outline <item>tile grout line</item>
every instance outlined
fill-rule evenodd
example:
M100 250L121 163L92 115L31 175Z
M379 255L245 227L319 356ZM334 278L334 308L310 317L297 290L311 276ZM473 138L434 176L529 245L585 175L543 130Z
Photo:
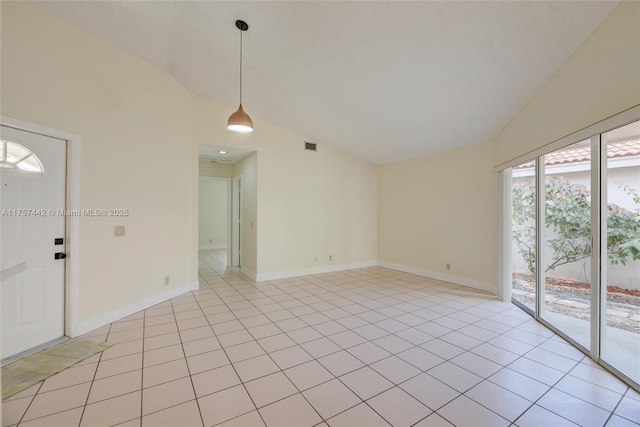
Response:
M200 405L193 381L193 377L184 348L184 344L182 340L182 337L179 325L174 308L173 302L171 302L172 311L174 318L177 330L178 336L180 340L180 347L182 351L184 357L184 361L189 375L189 380L191 384L194 396L194 399L199 412L200 420L203 426L205 425L203 415L201 410ZM173 406L176 406L187 402L182 402ZM192 291L190 295L193 295ZM168 409L167 407L162 409ZM141 418L142 421L142 415Z
M326 421L324 418L317 410L308 400L300 390L296 384L292 381L286 373L276 362L271 356L271 352L267 351L259 341L248 331L247 331L245 327L245 331L254 338L254 340L257 344L265 353L269 358L278 368L278 372L282 373L292 384L298 391L298 394L300 394L310 406L317 414L320 418L322 420L320 424ZM256 409L265 425L267 425L267 424L264 419L261 412L258 410L257 406L253 400L253 398L250 394L246 388L245 382L244 382L242 378L238 375L238 377L245 388L245 390L249 396L252 400ZM291 395L265 405L262 407L265 407L278 402L294 395ZM272 372L274 373L264 375L256 378L254 378L246 382L248 382L253 381L267 376L275 373L277 372ZM229 309L227 302L223 303L227 306L227 309L231 310L231 313L237 318L235 319L239 321L239 320L233 311L233 310ZM288 335L277 325L275 326L283 332L288 338ZM310 355L307 353L311 358L312 356L312 360L315 360L312 355ZM215 289L214 288L214 292L219 295ZM284 348L283 349L294 347L292 346ZM306 352L305 348L301 349ZM259 356L255 356L258 357L263 356L261 355ZM325 382L332 381L330 380L329 380ZM296 365L294 366L298 366L300 365ZM235 366L234 369L235 371ZM237 370L236 373L237 375Z
M489 381L493 384L511 393L523 398L532 404L524 411L513 421L506 420L513 424L525 414L528 410L537 405L537 402L541 399L559 383L562 379L568 375L570 371L576 367L581 361L575 361L574 366L566 372L563 373L562 377L557 380L554 384L550 386L545 383L540 383L549 388L543 394L532 402L528 399L521 396L514 392L503 387L499 384L497 384L490 380L489 377L485 378L479 383L470 388L464 392L462 394L479 405L495 413L503 418L504 417L469 396L466 395L466 393L482 382L485 381ZM490 376L492 376L501 371L505 369L512 369L508 366L523 358L532 361L532 360L525 357L529 352L534 350L544 343L551 339L554 336L552 335L536 346L535 345L532 349L521 355L516 359L507 365L503 365L502 368ZM518 373L531 379L537 381L536 379L520 372L514 370L514 372ZM542 363L534 361L548 368L553 369L559 372L562 372ZM592 405L591 403L577 397L569 394L571 396L577 399L582 400L586 403ZM438 414L444 418L445 418L442 414ZM561 417L573 422L562 416ZM541 407L543 408L548 410L547 408ZM597 407L601 409L603 408ZM555 414L559 416L561 415Z
M100 354L91 383L88 390L87 395L78 424L78 426L82 426L82 421L84 417L93 386L93 384L96 380L96 376L99 369L104 350ZM112 324L109 324L109 328L105 338L106 343L111 332Z
M140 427L142 427L143 418L144 412L144 385L145 363L145 350L146 328L146 310L143 311L142 326L142 336L141 367L140 390Z
M363 367L361 367L354 369L354 370L343 373L340 377L334 375L334 379L336 379L355 395L359 400L360 398L360 402L355 404L355 405L344 410L338 413L333 415L329 418L332 418L362 403L364 403L368 406L375 412L383 419L388 422L386 419L367 403L367 401L373 398L378 395L383 393L395 387L399 387L402 391L402 388L398 386L402 383L396 384L387 378L383 375L381 373L381 376L389 381L390 381L390 383L394 385L388 389L384 390L381 392L373 396L371 396L365 400L364 400L358 396L354 391L345 384L344 383L340 378L343 376L355 371L363 368L364 367L370 367L371 369L370 365L365 363ZM412 379L426 372L418 368L418 369L420 372L414 376L411 377L407 379L402 382L403 383ZM331 354L333 354L337 353L341 351L345 351L350 354L348 351L348 348L351 348L356 346L352 346L345 348L341 347L341 349ZM425 405L414 397L411 394L407 393L408 394L415 400L417 401L428 409L435 413L432 409ZM331 379L316 385L310 388L311 389L317 387L330 381L332 381L332 379ZM378 361L383 360L396 356L397 358L397 355L393 353L390 354L390 355ZM412 347L406 350L408 350L419 346L420 345L415 345L412 343L407 343L410 344L414 347ZM371 343L375 345L373 342L364 337L363 337L366 341L364 342L367 342ZM312 358L312 360L317 361L318 363L322 363L313 356L311 356ZM283 349L290 348L291 348L297 345L301 347L301 345L296 342L296 343L297 344ZM384 331L389 333L386 335L384 336L394 335L395 337L395 334L387 331ZM352 331L353 333L353 329L349 328L345 330L347 331L342 331L344 332L348 331ZM291 338L287 333L287 332L283 330L283 333L286 335L291 339ZM308 362L309 361L287 368L288 369ZM279 371L286 375L286 371L285 373L282 369ZM262 346L258 341L258 346L259 344L262 348ZM407 329L411 326L407 326L409 327L402 330L405 330ZM296 388L297 389L297 385L293 384ZM298 390L299 391L301 395L302 393L298 388ZM412 366L410 363L405 361L407 363ZM451 359L448 359L444 361L448 361ZM360 362L364 363L361 359ZM309 326L313 327L313 325L309 325ZM325 334L325 338L329 338L326 336ZM321 357L324 357L328 355L325 355ZM321 416L322 419L324 420L325 419ZM374 370L374 372L377 372L375 369ZM400 339L403 339L399 337L397 337ZM336 335L337 333L336 334L332 334L332 335ZM272 402L271 404L274 403L276 402ZM227 304L227 308L229 308L228 306ZM236 315L236 318L239 320L237 317ZM373 324L371 323L369 322L369 324ZM355 356L356 358L357 360L357 356ZM425 323L429 322L427 321L428 322L423 322ZM338 332L341 333L343 333L342 332ZM311 405L312 407L314 406L312 405ZM233 314L233 309L232 312ZM298 328L301 329L303 328ZM377 360L376 363L378 362ZM263 377L258 377L261 378ZM281 399L282 400L285 398ZM235 312L234 315L235 316Z
M254 410L257 412L265 426L267 425L262 415L258 409L258 408L253 398L247 389L242 379L238 373L236 368L233 363L229 357L227 352L222 344L219 339L218 336L213 329L206 315L205 317L211 328L214 335L226 357L239 380L242 385L245 392L250 399L252 404L253 404L254 409L250 411L248 411L235 417L231 418L228 420L224 420L220 423L223 423L235 418L245 415L253 411ZM209 284L208 287L209 285L215 294L219 297L220 297L216 290L212 287ZM198 306L201 307L199 301L197 301ZM227 389L237 386L238 385L233 385L235 386L228 387ZM226 308L229 309L228 305L227 306L225 302L224 304L228 307ZM213 394L217 393L218 392L214 392ZM204 422L203 420L203 424L204 426ZM213 368L216 369L218 368ZM218 390L221 391L223 390ZM201 396L204 397L206 396Z
M605 425L609 422L614 415L630 421L635 423L635 421L630 419L625 416L617 414L616 411L631 389L631 387L627 387L627 389L620 399L617 403L613 410L611 411L610 415L605 423ZM629 399L630 399L635 401L636 400L629 397Z
M589 357L585 355L581 361L577 361L575 365L570 369L566 372L545 391L530 407L527 411L534 406L538 406L556 415L573 423L575 423L574 421L562 415L557 413L550 409L538 404L539 401L551 391L554 390L568 395L572 397L604 411L608 413L608 411L598 406L593 404L573 395L556 388L556 384L557 385L566 377L570 375L570 371L574 369L584 358ZM515 423L527 412L525 411L517 418L512 422ZM544 341L546 342L553 337L553 335ZM614 412L611 410L610 415ZM528 375L522 374L530 378ZM548 367L547 365L541 364L543 365ZM607 424L605 422L603 425Z
M410 378L409 378L402 382L410 381L409 380L413 378L427 371L423 371L419 369L420 371L420 373ZM341 350L336 351L335 353L330 353L333 354L337 353L341 351L347 351L345 352L349 353L347 349L352 347L345 348L342 348L341 346ZM348 386L341 381L339 377L334 377L337 379L346 387L352 392L354 392ZM341 376L347 375L347 374L355 371L362 368L363 367L360 367L353 370L342 374ZM386 358L391 358L392 356L396 356L396 354L392 353L390 355L380 360L388 359ZM412 348L419 347L419 345L415 345L412 343L407 343L410 344L414 347L412 347L406 350L408 350ZM363 338L367 341L365 342L369 342L375 345L376 344L364 337ZM384 336L394 335L395 337L395 334L390 332ZM390 383L395 384L391 388L395 387L399 387L399 384L397 385L393 382ZM464 350L462 354L465 352L469 351L468 350L461 348L461 350ZM365 401L361 399L361 402L366 404L366 401ZM430 322L430 320L427 321L420 324L422 324ZM350 328L346 329L353 332L354 331ZM319 362L316 358L312 356L313 358L313 360L315 360ZM452 359L450 358L448 359L444 360L446 361L450 361ZM378 414L379 415L384 419L386 420L382 415ZM284 334L288 336L288 334L284 331L282 332L286 333ZM322 384L318 384L317 386L311 387L313 388L318 386ZM373 396L366 400L368 400L376 396ZM448 316L446 315L442 315L439 317ZM427 408L431 410L432 409L425 405ZM365 364L365 366L369 366L370 368L369 364ZM411 397L415 399L411 394L409 394ZM376 413L378 412L374 410L376 409L370 408L376 412ZM402 330L405 330L407 329L411 326L407 326L409 327ZM352 409L350 408L346 408L345 410ZM339 414L336 414L331 417L336 416ZM353 406L357 406L360 403L357 404ZM397 337L397 338L402 339L401 337ZM367 323L371 324L373 323L369 322ZM313 324L308 326L312 326L313 328ZM458 331L456 330L452 330L452 332L454 331ZM326 336L325 334L325 338L329 338ZM461 393L462 396L465 393ZM353 393L358 397L357 394ZM463 369L465 368L461 367L459 367ZM497 414L495 414L499 416L501 415ZM464 326L461 326L461 328L464 327ZM227 304L227 308L229 308L228 306ZM495 315L495 313L491 315ZM284 373L282 370L280 371ZM330 381L332 380L329 380L326 382ZM340 413L344 412L344 411L340 412ZM373 311L375 311L376 310L371 310ZM289 294L290 296L292 295L290 294ZM261 344L259 343L258 343L259 345ZM299 343L298 346L300 346ZM289 348L291 348L290 347L286 347ZM409 365L411 365L410 362ZM385 376L383 375L382 375L383 377ZM388 377L387 380L389 380ZM423 403L421 402L420 402L421 404ZM371 406L367 404L369 406L369 407ZM235 312L234 315L235 317ZM513 328L509 329L510 330ZM387 332L389 331L384 331ZM334 335L336 334L331 334ZM453 356L456 357L458 356ZM401 357L400 359L402 360ZM430 368L431 369L434 367ZM370 310L372 309L368 309ZM466 326L468 325L464 325ZM459 327L458 329L460 329ZM505 332L507 332L506 330ZM382 338L381 336L380 338ZM290 346L292 347L294 346ZM351 346L353 347L355 346ZM323 355L322 357L324 357ZM443 361L442 363L444 363ZM296 366L298 366L297 364ZM438 366L437 364L436 366ZM325 383L321 383L323 384ZM381 394L380 392L379 394ZM476 403L478 403L477 401ZM445 406L444 404L443 406ZM433 412L435 412L434 410ZM264 351L264 348L263 349ZM357 359L357 356L356 357ZM375 369L374 370L375 372ZM285 374L286 376L286 373ZM295 384L294 385L295 387ZM312 406L313 408L313 405Z
M460 348L463 350L463 354L466 352L471 352L472 349L487 342L489 340L486 340L476 346L469 349ZM465 393L475 386L475 385L466 391L461 393L461 395L464 395L471 400L478 404L484 407L484 405L482 405L478 402L476 402L468 396L467 397ZM507 330L502 333L497 334L496 337L508 332L515 328L517 326L512 326ZM462 326L456 329L452 329L452 332L457 331L460 329L465 327L469 325L468 324L464 326ZM455 364L455 362L451 362L452 359L458 356L459 355L457 355L445 360ZM338 350L336 353L340 351L347 351L348 353L348 348L352 348L351 347L345 348L343 348L341 347L342 350ZM485 409L489 410L494 413L498 416L502 418L504 418L499 414L495 413L495 412L488 408ZM493 313L489 316L484 318L492 317L500 313ZM396 356L396 354L393 354L392 352L392 354L381 360L383 360L392 356ZM371 343L375 345L373 342L364 337L363 337L366 341ZM409 349L413 348L418 347L421 345L416 345L412 343L409 343L413 345L414 346ZM431 320L426 321L428 322L420 323L422 324L430 322L433 320L438 319L436 318L435 318ZM489 378L485 378L481 376L478 376L483 379L482 380L481 382L486 380ZM389 333L388 335L384 335L387 336L392 335L396 336L395 333ZM476 354L472 352L472 354L473 354L479 357L483 357L484 356L478 355L476 355ZM457 365L455 365L461 368L466 370L464 367ZM350 388L343 383L349 390L353 392ZM462 311L466 309L457 309L459 313L459 311ZM346 330L348 330L354 332L352 328L350 328ZM507 366L505 365L500 365L502 366L501 370L502 369ZM472 305L475 306L480 305L483 303L478 303L480 304ZM438 318L446 316L449 316L447 315L443 315L439 317ZM436 365L436 366L429 368L431 369L440 365ZM410 380L412 378L408 378L410 379L405 380L405 382ZM520 323L522 324L527 322L525 321L524 321ZM283 332L288 336L288 335L284 330ZM472 372L471 372L472 374L476 375L478 375ZM400 385L396 385L392 382L394 385L394 386L398 386ZM455 344L448 343L450 344L455 346ZM519 357L524 357L524 354ZM421 373L426 372L421 370ZM349 373L349 372L346 373L342 375L345 375ZM365 364L365 366L370 366L367 364ZM341 380L339 379L341 378L337 377L338 380ZM370 322L369 322L369 324L374 324ZM405 330L409 328L406 328L402 330ZM496 333L493 331L488 331L491 332ZM401 339L403 338L399 337L397 338ZM537 348L537 346L534 346L534 348ZM358 368L355 370L360 369L362 368ZM328 338L326 335L324 336L327 338ZM509 311L507 310L502 310L505 311ZM376 311L378 310L374 310L372 311ZM310 325L308 326L312 326L314 325ZM316 359L314 358L314 360L318 360ZM490 360L488 359L484 358L487 360ZM421 374L418 374L415 376L419 375ZM441 416L443 415L437 414ZM450 332L446 333L449 334ZM464 335L464 332L460 332L463 333ZM494 336L492 339L495 338ZM301 345L299 344L298 344L299 346ZM383 419L385 418L383 417L382 417ZM392 317L387 317L390 318ZM388 332L390 331L385 331ZM399 332L401 331L396 331ZM349 371L352 372L354 371ZM511 390L510 392L512 393ZM442 405L445 406L447 405ZM467 308L469 308L468 306ZM414 311L416 311L415 309ZM409 327L411 327L410 325ZM335 335L334 333L333 335ZM438 338L437 336L436 338ZM355 346L351 346L353 347ZM409 350L408 348L407 350ZM529 351L531 351L530 349ZM442 363L444 363L443 361ZM495 363L494 361L493 363ZM498 384L497 386L499 386ZM507 391L509 391L508 389ZM373 398L372 396L371 398ZM373 409L372 407L371 409ZM429 409L431 409L430 407ZM436 412L435 410L434 412ZM356 357L357 359L357 356ZM384 378L384 375L383 376ZM342 384L342 381L341 382ZM365 402L366 404L366 401Z
M46 380L46 379L41 381L37 391L31 396L31 400L27 406L15 426L19 426L22 422L24 418L24 417L35 400L35 399L43 385Z
M526 341L522 341L507 334L528 323L532 319L523 320L518 316L511 316L512 309L503 306L491 305L495 299L467 292L463 286L448 287L446 282L439 281L429 288L429 292L418 298L420 305L412 304L410 297L415 297L419 293L418 280L410 281L412 275L401 273L396 274L383 271L377 271L375 267L360 269L359 274L340 274L340 272L315 275L303 278L297 277L266 282L260 287L257 282L246 280L242 275L232 271L227 274L227 270L214 268L207 262L201 259L210 269L211 273L198 274L216 297L199 300L198 296L204 296L210 293L196 294L196 291L189 293L194 300L208 324L220 346L235 372L263 422L264 420L245 384L236 371L234 364L242 361L232 362L227 353L227 349L247 343L256 343L275 365L279 369L272 373L251 379L247 383L279 372L289 378L286 372L276 363L271 354L279 351L297 347L312 359L286 367L287 370L312 361L322 364L319 359L337 353L344 352L364 365L337 376L329 371L333 378L304 390L312 389L335 379L358 398L360 402L338 413L331 415L330 419L363 403L377 414L378 412L366 402L395 387L402 389L402 384L447 362L461 369L478 376L481 380L462 393L454 389L458 395L447 403L441 405L440 409L459 397L464 396L489 411L501 417L501 415L471 398L465 394L482 382L487 381L504 390L523 398L519 394L491 381L490 377L504 370L517 361L524 359L531 361L526 355L538 349L575 362L572 367L565 372L561 371L563 375L551 386L544 384L547 390L513 421L512 425L541 400L552 389L560 390L555 388L558 383L568 376L572 376L570 372L582 363L585 357L577 361L558 352L541 346L553 340L557 335L545 336L539 335L528 326L521 330L545 339L534 346ZM380 361L392 358L392 356L417 369L417 374L398 383L391 381L392 386L364 400L342 381L342 377L365 367L372 369L371 365ZM501 351L511 353L517 357L507 364L497 363L500 368L486 378L457 364L452 360L466 353L496 363L488 357L472 351L483 344L489 344ZM365 362L349 350L362 344L371 344L386 350L373 341L386 337L392 337L406 342L410 347L401 351L391 350L389 355L370 364ZM472 325L484 329L495 336L488 339L478 339L481 343L465 348L441 338L455 332L471 339L475 338L469 331L460 330ZM418 348L443 359L443 361L424 370L409 361L402 358L400 354ZM204 308L224 306L235 319L212 324L209 318L217 314L206 315L201 302L216 299L218 303L209 305ZM335 343L339 349L334 352L317 357L311 355L304 345L322 339ZM510 339L518 341L532 347L521 354L512 352L489 342L502 335ZM461 353L443 358L436 353L431 352L422 346L436 340L460 349ZM260 340L281 334L294 343L275 351L266 351ZM252 337L251 341L237 343L231 346L223 347L218 337L242 331ZM330 338L345 332L353 333L362 338L365 342L345 347ZM175 308L180 305L173 302L182 298L174 298L169 300L174 320L167 323L175 323L185 363L187 359L177 314ZM433 337L422 344L415 344L414 340L410 341L397 334L406 331L417 331ZM383 330L385 335L370 340L355 329L366 326L374 326ZM213 330L213 324L221 324L232 321L237 322L242 329L218 334ZM250 330L264 325L274 325L280 332L259 338ZM620 397L614 409L610 411L567 393L571 397L608 412L607 422L611 419L624 398L629 392L629 386ZM470 316L475 316L480 320L486 320L510 327L502 332L487 328L492 324L475 325ZM435 336L416 327L429 324L437 325L449 329L446 333ZM345 330L328 334L322 332L315 327L330 322L340 326ZM101 352L85 402L80 420L82 421L89 397L103 356ZM378 323L390 321L401 322L406 327L396 330L392 322L394 332L380 327ZM303 335L292 333L307 328L312 328L309 332L315 331L320 337L304 341ZM261 325L247 326L242 320L262 316L269 321ZM320 322L302 320L306 316L318 316L330 311L335 312ZM441 325L436 320L449 318L461 323L459 327L453 328L448 324ZM297 320L307 325L291 329L286 325L287 330L283 329L288 320ZM320 424L327 421L306 398L297 385L292 382L294 387L323 420ZM421 310L427 310L437 316L427 319L414 313ZM21 421L44 385L43 381L22 415ZM438 409L433 410L411 394L405 391L414 399L433 412L422 419L423 420L435 413L439 416ZM113 334L136 329L136 328L115 331L111 323L105 341ZM143 348L142 353L144 366L146 315L143 315ZM256 310L255 314L239 317L238 312L249 309ZM398 319L406 315L416 316L424 322L417 323L411 318ZM274 315L281 312L283 315L292 316L273 321L270 313L277 319L282 315ZM513 319L501 321L492 319L498 316L504 316ZM295 393L263 406L268 406L295 395ZM191 371L187 362L188 373L195 392ZM536 379L517 371L513 371L535 381ZM338 301L348 301L349 304L333 304ZM551 369L555 368L542 362L543 367ZM357 326L356 319L363 321L363 325ZM261 311L269 305L274 305L267 311ZM141 393L141 411L140 422L142 422L142 397ZM583 381L599 386L581 378L575 377ZM206 337L190 341L206 340ZM191 355L191 357L209 352L205 352ZM247 414L245 413L230 419L234 419ZM262 300L259 305L253 301ZM195 326L184 330L199 328ZM204 415L200 411L201 421ZM305 313L305 308L312 312ZM128 356L124 355L110 360ZM165 323L160 323L152 326L158 326ZM437 378L429 376L441 383ZM403 295L400 299L396 294ZM155 336L169 335L166 333ZM341 324L340 319L346 319ZM249 360L262 355L243 360ZM346 292L351 295L343 296ZM378 372L383 378L387 377ZM159 350L169 346L162 346ZM351 307L353 312L346 308ZM349 313L346 317L343 313ZM159 410L169 409L166 407ZM248 304L247 308L242 306ZM180 312L192 311L184 310Z

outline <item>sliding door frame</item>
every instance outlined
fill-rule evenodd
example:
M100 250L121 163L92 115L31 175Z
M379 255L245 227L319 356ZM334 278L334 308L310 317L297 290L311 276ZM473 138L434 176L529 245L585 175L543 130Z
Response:
M606 267L608 262L607 253L607 212L606 193L606 174L607 156L606 143L601 142L606 138L603 133L591 137L591 228L592 240L591 279L591 322L590 357L596 362L600 357L600 347L602 326L606 324L606 304L602 304L602 295L601 288L604 288L604 294L606 302Z
M534 315L537 320L541 320L545 312L545 285L546 275L544 270L545 236L545 204L546 200L545 193L545 168L544 155L535 159L535 204L536 214L535 231L536 237L535 241L536 247L535 279L536 287L535 292L536 298L535 311Z
M640 104L627 110L551 143L529 153L497 166L494 170L500 173L499 195L501 206L501 229L499 277L499 295L504 302L511 294L512 283L511 264L512 236L511 232L512 216L511 212L512 168L520 164L535 160L536 228L536 309L534 315L535 319L569 342L600 365L634 389L640 393L640 386L628 377L601 359L606 338L607 267L608 263L607 242L607 223L608 219L607 200L607 132L640 120ZM591 277L591 293L590 346L586 348L542 318L545 304L544 296L545 282L544 266L545 192L544 155L586 139L591 139L591 238L592 242Z

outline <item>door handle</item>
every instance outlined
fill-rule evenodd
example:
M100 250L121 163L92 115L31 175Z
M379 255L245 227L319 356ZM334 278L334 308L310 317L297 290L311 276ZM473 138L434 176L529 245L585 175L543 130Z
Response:
M58 252L54 254L54 259L65 259L67 257L66 253L62 252Z

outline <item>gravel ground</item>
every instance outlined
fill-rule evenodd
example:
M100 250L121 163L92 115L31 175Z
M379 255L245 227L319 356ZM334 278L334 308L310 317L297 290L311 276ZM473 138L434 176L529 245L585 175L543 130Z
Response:
M590 289L586 288L587 284L580 284L585 286L564 286L547 283L545 291L547 298L545 306L548 311L586 320L591 318L590 307ZM633 332L640 333L640 297L623 293L615 293L609 292L607 300L607 325L613 327ZM514 293L513 298L528 306L533 306L535 302L535 286L526 280L514 279L513 284Z

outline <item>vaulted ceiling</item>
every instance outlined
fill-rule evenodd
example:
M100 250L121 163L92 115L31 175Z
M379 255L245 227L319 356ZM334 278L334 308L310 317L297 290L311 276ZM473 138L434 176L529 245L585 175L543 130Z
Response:
M105 1L33 2L38 7L166 69L190 90L236 110L238 99L239 32L234 25L236 18L246 20L251 28L244 35L244 70L243 103L248 114L288 129L318 143L331 145L372 163L380 164L491 141L517 114L617 6L618 1L398 2L345 2L301 1L294 2L142 1Z

